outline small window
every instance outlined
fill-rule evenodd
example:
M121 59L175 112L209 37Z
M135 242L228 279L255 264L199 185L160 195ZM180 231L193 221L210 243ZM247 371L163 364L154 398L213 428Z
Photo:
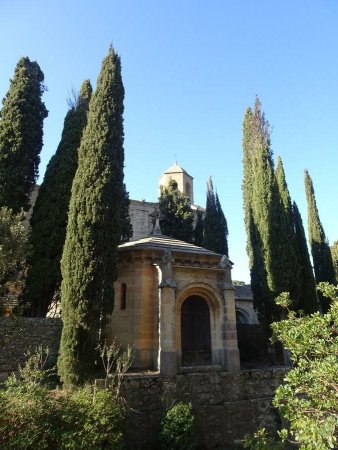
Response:
M177 190L178 188L178 182L177 184L176 180L172 180L172 181L171 185L173 190Z
M125 310L126 308L126 298L127 288L126 283L122 283L121 285L120 300L120 310Z

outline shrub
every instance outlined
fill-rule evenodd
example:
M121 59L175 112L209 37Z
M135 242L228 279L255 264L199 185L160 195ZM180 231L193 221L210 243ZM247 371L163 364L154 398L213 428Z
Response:
M47 389L41 385L30 383L24 383L19 381L13 376L7 382L4 389L0 392L0 449L7 450L33 449L38 450L52 448L54 439L51 419L53 416L53 403L49 397Z
M41 450L45 449L76 450L88 449L92 450L109 449L114 450L121 449L123 445L123 436L122 432L123 418L122 409L119 404L115 393L107 389L96 390L92 387L88 386L72 391L49 391L45 382L49 375L49 371L42 370L45 363L43 349L39 349L35 354L31 354L25 366L20 369L20 379L13 375L7 380L0 390L0 450Z
M123 436L122 432L123 422L123 418L122 411L115 396L112 392L105 389L95 391L90 385L72 392L69 396L62 399L60 403L62 406L60 410L62 417L61 423L62 427L59 433L59 448L75 450L88 449L94 450L107 449L115 450L123 448Z
M195 419L192 413L192 405L186 403L180 402L169 409L166 414L161 423L161 429L159 435L159 439L161 444L161 448L173 450L173 449L188 450L196 448L195 433Z

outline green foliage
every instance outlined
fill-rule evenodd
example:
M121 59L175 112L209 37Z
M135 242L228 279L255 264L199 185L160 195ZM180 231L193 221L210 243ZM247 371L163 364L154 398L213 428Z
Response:
M43 120L47 117L48 113L41 98L45 88L43 84L44 76L38 64L26 57L19 60L8 92L3 100L3 105L0 116L0 206L7 206L17 213L23 208L28 211L29 205L29 197L37 179L43 133Z
M44 317L53 301L60 298L61 273L60 262L65 239L72 182L77 168L78 158L78 149L84 128L87 122L87 112L92 90L89 80L85 80L81 88L80 94L66 116L61 140L55 154L51 159L47 167L43 182L39 191L30 222L32 230L31 239L33 251L28 261L29 266L26 285L25 302L29 307L29 314L33 316Z
M161 444L161 448L171 450L176 449L183 450L187 450L196 448L195 427L195 420L192 411L192 407L190 403L189 404L180 402L169 409L166 414L161 423L161 429L159 435L159 439Z
M159 199L160 221L161 230L163 234L174 238L188 242L191 242L193 237L193 225L194 215L191 209L189 198L178 190L176 182L174 180L170 179L167 187L161 187L161 190Z
M133 231L130 218L129 210L130 202L129 197L129 193L127 192L125 184L123 184L123 199L121 207L121 235L120 242L121 244L129 241L133 234Z
M289 423L291 435L300 445L300 449L307 450L324 450L334 448L338 442L338 335L338 288L327 283L320 283L319 287L323 295L331 297L332 305L326 314L322 315L317 312L311 315L302 317L297 316L295 312L291 311L287 319L273 324L273 336L275 340L280 340L288 351L289 349L294 368L287 374L283 384L277 389L274 404ZM284 293L282 303L286 304L286 297Z
M307 171L305 171L305 187L308 209L308 233L312 256L316 283L324 282L326 281L333 284L336 283L335 273L334 269L329 245L322 225L320 221L318 210L316 203L315 194L311 177ZM325 313L328 309L329 303L321 294L319 297L322 309Z
M78 168L73 181L66 236L61 265L62 278L61 299L63 326L58 363L59 375L66 386L76 385L84 381L95 366L97 340L104 325L104 320L113 309L114 303L114 281L116 277L117 247L121 239L121 212L124 199L123 171L124 155L123 108L124 90L121 75L121 65L119 57L111 47L103 62L96 89L90 101L87 125L82 138L78 156Z
M338 279L338 241L335 241L330 248L331 252L332 259L334 267L336 278L337 281Z
M245 224L247 235L247 250L249 258L251 281L255 308L258 312L258 316L266 331L270 330L269 325L278 315L278 311L274 304L272 292L275 288L275 283L271 267L274 261L271 244L274 237L272 225L274 195L276 191L276 186L272 151L270 145L270 127L261 109L261 103L256 97L254 112L249 107L245 115L243 125L243 182L242 186Z
M20 371L20 378L13 376L8 379L0 391L0 449L6 450L65 449L80 450L87 448L93 450L100 450L104 448L119 449L123 448L123 414L115 395L112 391L104 390L95 390L89 386L70 392L60 391L49 391L43 383L50 374L43 369L45 355L41 349L36 353L31 354L26 365Z
M54 375L55 371L55 367L48 368L49 353L49 349L44 347L41 345L34 350L30 350L25 353L26 361L25 365L23 367L19 366L19 378L21 383L25 386L39 384L37 385L47 384L49 377Z
M292 210L294 233L294 245L298 266L298 282L293 287L292 292L292 296L295 300L298 309L304 311L305 314L309 314L318 310L318 299L317 299L315 282L308 250L302 219L297 206L293 201Z
M285 442L287 435L287 430L282 430L278 432L279 439L274 437L270 436L264 428L257 431L257 432L252 435L246 435L243 442L244 448L248 448L251 450L282 450L286 449Z
M249 258L254 304L261 322L268 334L272 322L281 318L281 309L276 306L274 299L283 291L290 292L293 303L292 308L296 310L302 309L306 313L314 312L317 308L316 292L304 232L300 215L296 205L292 205L281 158L278 158L276 171L274 169L273 156L270 143L270 133L269 124L261 110L260 100L256 98L254 112L249 108L246 112L243 124L243 182L242 186L244 203L245 223L247 235L247 250Z
M107 345L106 341L102 344L100 344L98 349L99 351L102 364L105 374L105 386L106 388L110 385L114 390L117 396L121 395L120 394L121 381L123 376L127 371L130 367L133 361L134 357L134 352L131 346L128 345L124 351L119 344L115 340L109 345Z
M0 210L0 283L3 283L10 272L19 268L23 263L27 255L29 248L29 234L27 225L23 220L24 218L22 213L13 213L8 207L1 207Z
M207 185L207 194L206 209L204 221L204 226L203 247L212 251L228 256L228 241L227 243L228 231L227 222L222 209L218 196L214 191L212 180L210 176Z
M59 448L77 450L85 449L100 450L105 448L113 450L117 450L123 448L123 417L121 409L113 393L105 389L99 390L95 390L90 386L86 386L73 392L68 396L60 399L60 412L62 421L58 431Z
M203 242L204 228L204 224L203 211L197 209L196 214L196 222L195 227L193 232L194 240L194 244L197 246L202 246Z
M272 239L270 244L271 252L271 260L270 269L272 282L271 287L274 296L284 291L288 291L292 293L296 288L299 282L299 267L296 256L295 248L293 220L291 199L286 181L283 164L280 156L277 161L277 166L275 172L275 183L273 187L272 218L271 219ZM295 309L299 306L295 304Z

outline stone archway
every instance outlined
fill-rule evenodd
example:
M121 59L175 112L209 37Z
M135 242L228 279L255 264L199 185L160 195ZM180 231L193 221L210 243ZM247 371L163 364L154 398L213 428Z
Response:
M185 299L181 307L181 340L182 366L208 365L212 363L211 346L210 310L208 304L204 298L198 295L191 295Z

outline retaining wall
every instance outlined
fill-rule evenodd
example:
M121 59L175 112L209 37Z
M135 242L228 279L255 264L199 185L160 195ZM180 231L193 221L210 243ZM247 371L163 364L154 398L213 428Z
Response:
M148 375L126 375L122 387L122 394L128 406L127 424L128 447L134 449L149 448L157 435L161 419L166 409L175 402L180 401L191 402L196 420L199 444L205 448L234 449L242 440L245 434L254 432L263 427L271 431L276 429L279 420L272 404L272 398L277 387L281 384L286 372L284 367L264 370L250 370L233 373L229 372L187 373L168 378Z
M0 379L6 378L9 374L18 370L18 366L23 364L26 358L25 353L30 350L34 351L39 346L48 347L50 354L50 362L55 364L58 351L62 325L61 319L55 318L26 318L11 316L13 317L0 317Z

